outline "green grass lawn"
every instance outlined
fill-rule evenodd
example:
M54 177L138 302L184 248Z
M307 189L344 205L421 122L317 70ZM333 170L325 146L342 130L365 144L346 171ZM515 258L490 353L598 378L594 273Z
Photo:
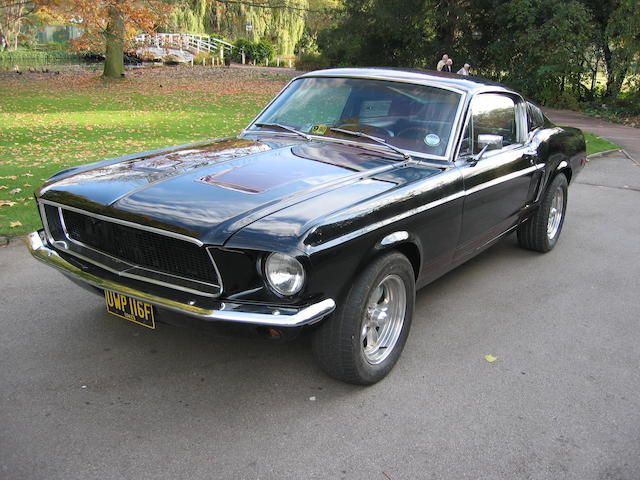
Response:
M590 155L601 152L609 150L617 149L621 148L621 147L607 140L597 136L589 132L583 131L586 140L587 150L587 154Z
M226 71L214 68L192 69L195 79L184 70L164 69L148 72L136 72L134 78L108 85L102 83L94 74L73 72L57 76L25 74L18 80L7 74L0 81L0 236L20 235L41 227L33 199L33 191L55 172L74 165L131 153L233 134L246 125L288 80L290 76L249 71Z
M122 82L104 84L91 73L68 72L58 76L26 74L17 78L7 74L0 79L0 236L15 236L40 228L40 222L33 199L33 191L50 175L70 166L135 152L233 134L245 126L286 82L291 75L264 73L259 70L231 70L202 67L176 69L156 69L136 72ZM587 133L588 154L617 147L613 144Z

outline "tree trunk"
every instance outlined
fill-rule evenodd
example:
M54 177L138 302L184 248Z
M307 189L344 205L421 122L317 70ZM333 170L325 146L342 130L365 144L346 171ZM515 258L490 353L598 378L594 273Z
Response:
M615 97L619 92L619 87L616 91L616 76L614 71L616 70L612 60L613 55L605 39L603 43L603 56L605 64L606 70L607 82L606 86L605 97Z
M120 78L124 76L124 63L123 59L124 49L124 38L125 34L124 21L119 5L120 2L116 2L108 8L109 18L109 22L106 30L104 34L106 43L106 52L104 66L103 77L110 78Z
M599 65L599 59L596 57L595 65L592 70L591 84L590 91L590 98L593 99L595 95L595 91L597 78L597 74Z
M607 89L606 96L612 98L616 98L620 94L628 69L625 67L619 67L615 69L615 71L610 74L607 81Z

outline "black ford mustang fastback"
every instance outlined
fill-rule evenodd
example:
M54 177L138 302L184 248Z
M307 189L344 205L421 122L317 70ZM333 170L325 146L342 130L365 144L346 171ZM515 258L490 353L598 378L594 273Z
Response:
M435 73L384 69L336 69L308 73L293 80L240 135L121 157L68 169L53 176L35 193L44 228L26 239L32 254L82 285L105 296L107 311L151 328L169 309L205 321L250 324L275 337L304 327L311 330L313 351L321 367L335 378L366 385L380 380L391 370L403 349L411 323L416 291L514 230L522 247L544 252L553 248L561 232L567 201L567 187L586 162L585 143L580 130L553 125L537 107L505 87L466 77Z

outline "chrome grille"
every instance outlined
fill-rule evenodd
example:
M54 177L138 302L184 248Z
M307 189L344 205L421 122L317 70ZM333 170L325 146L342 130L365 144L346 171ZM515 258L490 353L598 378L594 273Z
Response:
M118 275L122 281L142 281L208 297L218 297L223 289L222 280L210 249L194 238L180 234L88 212L49 201L39 200L39 207L45 229L51 246L67 254L73 255L81 261L88 262Z
M205 249L194 244L178 239L96 218L73 211L62 209L62 216L68 237L89 247L135 265L172 275L215 283L219 282L211 261Z

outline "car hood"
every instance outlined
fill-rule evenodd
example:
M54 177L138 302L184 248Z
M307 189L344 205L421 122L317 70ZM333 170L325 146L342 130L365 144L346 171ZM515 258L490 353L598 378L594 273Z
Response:
M158 153L149 153L119 161L107 161L64 172L54 177L36 193L43 199L88 211L192 236L207 244L221 245L237 231L259 219L310 199L333 192L332 197L341 196L349 204L390 189L403 181L396 179L392 173L402 162L393 161L375 150L331 142L311 142L283 137L265 139L230 138Z

